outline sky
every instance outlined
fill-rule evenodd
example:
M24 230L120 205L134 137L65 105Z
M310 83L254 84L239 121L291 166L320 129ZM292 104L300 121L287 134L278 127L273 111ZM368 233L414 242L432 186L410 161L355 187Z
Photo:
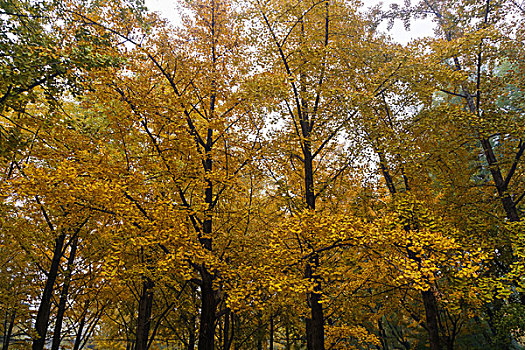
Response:
M434 24L429 20L420 20L412 22L410 31L406 31L401 21L396 21L393 27L389 33L395 40L403 44L405 44L413 39L432 35ZM172 23L176 23L180 22L180 18L176 9L177 4L177 0L145 0L146 6L151 10L156 11L161 13L163 17L168 18ZM403 4L403 0L363 0L365 7L370 7L382 2L385 9L389 4L394 3ZM385 22L379 29L385 32L387 26Z

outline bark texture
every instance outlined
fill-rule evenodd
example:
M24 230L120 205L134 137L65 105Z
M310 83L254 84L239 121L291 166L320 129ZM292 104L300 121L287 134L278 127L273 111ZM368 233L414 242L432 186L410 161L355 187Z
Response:
M47 277L39 306L35 323L36 338L33 341L32 346L32 350L43 350L48 329L50 316L52 297L54 287L58 274L60 265L60 261L63 255L63 249L66 235L64 231L61 231L55 239L55 245L50 268L48 272Z

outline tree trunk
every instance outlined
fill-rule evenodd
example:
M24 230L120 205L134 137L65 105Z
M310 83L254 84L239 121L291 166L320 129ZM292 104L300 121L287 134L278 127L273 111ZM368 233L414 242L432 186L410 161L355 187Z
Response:
M73 267L73 265L77 249L78 243L78 234L75 234L71 242L70 254L69 255L65 274L65 278L61 292L60 297L57 313L53 335L53 338L51 350L58 350L61 342L61 332L64 315L65 313L67 300Z
M51 306L53 290L58 273L61 259L63 254L62 250L64 245L65 237L65 232L61 231L55 240L55 246L50 267L45 284L40 303L35 324L36 337L33 341L32 346L32 350L43 350L44 348L45 340L49 324Z
M430 342L431 350L441 350L440 329L438 321L439 313L437 300L434 294L431 290L421 292L425 310L425 316ZM384 155L381 152L380 157L382 163L381 170L388 187L391 196L396 195L396 190L386 164ZM420 263L421 260L415 253L408 249L408 257ZM409 187L407 183L405 187ZM409 230L408 226L406 229Z
M263 350L263 345L265 330L265 326L262 321L262 314L259 313L257 317L258 319L257 329L256 336L257 346L257 350Z
M516 204L508 191L508 181L504 180L496 157L489 139L483 138L481 142L484 152L499 198L501 202L507 218L511 222L516 222L520 220L519 212L518 212ZM509 243L501 247L498 248L503 257L510 257L512 261L515 261L513 248ZM519 298L522 305L525 305L525 293L521 292L518 292ZM515 164L516 166L523 151L521 147L516 157ZM509 175L509 181L512 174Z
M215 292L213 288L213 283L214 277L203 264L200 271L202 281L201 286L201 309L199 335L198 350L214 350L215 327L217 302ZM207 251L212 251L212 241L211 237L212 229L212 220L209 216L203 223L203 235L200 239L201 244ZM211 181L208 180L208 185L205 192L205 200L210 208L212 204L212 186ZM211 170L211 159L205 160L207 172Z
M257 332L260 333L257 336L257 350L263 350L263 339L261 335L261 332Z
M515 204L513 200L508 192L508 186L503 178L498 162L489 139L483 138L481 141L485 156L488 163L491 174L501 202L505 211L507 219L512 222L517 222L520 218Z
M86 318L87 311L86 311L83 316L80 322L78 330L76 334L73 350L79 350L82 342L82 336L83 330L85 326ZM88 304L86 301L86 309Z
M201 290L201 305L200 324L199 335L198 350L213 350L214 348L215 327L216 311L217 303L214 290L213 289L213 275L208 272L206 268L202 265L201 272L202 279Z
M144 277L143 282L142 291L140 296L137 322L136 335L135 344L136 342L136 350L147 350L148 346L148 341L151 322L151 315L153 302L154 290L153 292L154 282L148 277Z
M289 325L287 324L285 329L286 337L286 341L285 350L291 350L290 335Z
M313 280L315 284L314 291L307 294L307 299L310 310L310 319L306 319L307 347L308 350L324 350L324 318L322 305L319 301L321 296L321 286L317 278L313 273L313 267L319 267L319 260L317 254L314 254L312 258L307 263L305 269L305 278ZM311 145L308 139L309 135L309 126L303 126L303 134L306 133L303 150L304 162L305 200L306 198L307 209L315 211L315 199L313 176L313 159L311 151ZM301 124L308 124L303 120Z
M387 162L384 153L376 150L376 152L379 158L380 162L380 167L385 181L390 194L393 195L396 193L396 189L391 176L387 168Z
M425 309L426 318L426 322L428 330L430 342L430 346L432 350L440 350L442 349L441 345L438 318L438 308L437 301L434 294L431 290L426 291L421 292Z
M234 333L233 314L230 309L227 309L225 316L224 325L224 333L223 346L223 350L229 350L231 346L233 339Z
M270 326L269 343L269 350L274 350L274 318L272 314L270 317Z
M231 314L232 331L232 335L233 349L235 350L240 350L239 337L236 338L235 335L238 331L240 334L241 328L241 319L234 313Z
M4 329L5 335L4 333L3 345L2 350L8 350L11 338L14 325L16 317L16 308L11 314L11 316L9 322L8 320L9 324L6 328L8 329ZM9 315L6 311L6 313L6 323Z
M206 268L204 263L200 268L200 273L202 281L201 286L201 309L199 335L198 350L214 350L216 311L218 301L213 286L214 275ZM202 247L209 252L213 251L212 229L213 211L214 202L213 193L213 183L210 177L213 167L213 162L211 157L211 153L213 144L213 129L209 128L207 131L206 144L204 148L205 154L205 158L203 162L203 166L205 173L205 178L206 186L204 196L204 200L207 207L204 213L204 219L202 225L202 233L199 237L199 241ZM213 92L210 98L210 113L213 117L215 106L215 95ZM215 25L215 2L212 2L212 27L214 31ZM216 82L212 81L212 92ZM215 63L215 51L213 51L213 60Z
M313 292L308 294L308 302L311 312L311 318L307 320L307 350L324 350L324 318L322 305L320 302L321 294L320 289L320 285L317 281ZM313 260L307 263L305 277L309 279L313 278L315 281L315 277L312 272L311 263L312 263L318 266L318 258L316 255Z

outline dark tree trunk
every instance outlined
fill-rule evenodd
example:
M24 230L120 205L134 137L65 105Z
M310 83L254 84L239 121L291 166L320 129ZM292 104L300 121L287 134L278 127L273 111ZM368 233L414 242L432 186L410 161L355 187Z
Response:
M87 310L86 310L80 322L78 330L76 334L73 350L79 350L82 342L82 334L85 326ZM87 307L87 302L86 304L86 309Z
M442 350L442 343L440 337L439 314L439 308L437 299L435 295L431 289L421 292L423 302L425 310L425 317L427 328L429 334L430 348L433 350ZM419 264L421 264L421 258L418 257L416 253L409 249L408 250L408 256L410 259L415 261ZM430 282L426 281L431 285Z
M240 347L239 341L239 337L236 338L235 335L237 332L241 333L241 319L234 313L231 314L232 332L232 336L233 348L234 350L238 350Z
M426 291L422 291L422 296L425 309L426 318L426 322L428 330L430 342L430 346L432 350L441 350L442 348L440 338L440 333L438 319L438 308L437 301L434 294L431 290Z
M380 162L380 167L385 181L390 194L393 195L396 193L395 184L394 186L393 180L387 168L387 164L385 156L383 152L377 151L376 152L378 155Z
M65 274L65 278L61 292L60 297L57 313L53 335L52 345L51 350L58 350L61 342L61 332L63 321L64 316L66 308L67 299L69 290L74 261L77 249L78 243L78 234L75 234L71 242L70 254L69 255Z
M285 350L291 350L290 333L289 325L287 324L285 329L286 337L286 341Z
M263 338L260 331L259 330L257 337L257 350L263 350Z
M203 264L200 271L202 281L201 286L201 305L200 322L199 335L198 350L214 350L214 345L216 318L216 310L218 302L216 299L216 295L213 286L214 277ZM212 231L212 219L210 217L203 222L203 235L200 239L201 244L207 251L212 251L212 239L210 238ZM210 207L212 204L212 186L211 181L208 180L208 185L205 192L205 201ZM208 165L207 169L211 170L211 160L207 158L206 162Z
M198 350L213 350L214 348L215 327L216 311L217 303L214 290L213 289L213 275L209 273L205 267L203 266L201 270L202 281L201 288L201 305L200 324L199 335Z
M322 305L319 301L321 296L321 286L312 269L319 266L319 260L317 254L314 254L305 267L305 278L313 280L315 284L314 291L307 294L307 299L310 310L310 318L306 320L307 346L307 350L324 350L324 318ZM315 199L313 176L313 159L311 151L311 145L308 139L309 135L309 126L303 126L303 133L307 130L303 148L304 164L305 197L308 210L315 210ZM304 120L301 124L305 124Z
M135 343L136 343L136 350L147 350L148 346L148 342L149 334L151 323L151 315L153 303L154 289L154 283L149 277L144 277L143 282L139 303Z
M315 350L324 350L324 318L322 305L320 301L321 294L315 292L311 294L310 301L311 301L312 323L312 348Z
M311 318L307 320L307 349L316 350L324 350L324 318L322 305L320 301L321 296L320 285L317 281L313 292L308 294L308 302L311 312ZM313 278L315 281L315 277L312 272L311 264L319 265L318 264L317 256L314 260L307 263L305 277L309 279Z
M8 322L8 326L6 328L8 329L4 329L4 334L3 345L2 350L8 350L11 338L14 325L16 317L16 310L12 310L11 316L9 320L8 321L9 315L10 314L6 313L6 322Z
M233 339L234 334L233 313L229 310L231 309L227 309L226 311L224 323L224 333L223 350L229 350L231 346Z
M217 304L216 295L213 286L214 277L203 264L200 270L200 274L202 279L201 288L201 306L199 336L198 350L213 350L214 346L216 313ZM205 192L205 201L208 206L208 209L205 214L206 216L202 226L202 235L199 240L203 248L212 252L212 216L211 212L213 204L213 185L211 180L207 179L207 186ZM206 151L208 158L203 162L207 177L212 168L212 161L209 157L209 152L211 152L211 148L206 147ZM207 137L211 145L211 136ZM211 135L211 132L207 134Z
M270 325L269 342L269 350L274 350L274 318L272 314L270 317Z
M515 204L512 198L508 192L508 184L503 178L498 162L491 145L489 139L483 138L481 142L488 165L499 197L502 204L508 220L512 222L517 222L520 218Z
M201 286L201 307L198 350L214 350L216 318L216 310L218 302L216 294L213 288L213 282L215 277L203 263L200 269L200 273L202 281ZM204 195L204 199L207 207L204 214L204 219L202 225L202 233L199 237L199 241L202 247L209 252L213 251L212 226L214 201L213 194L213 183L210 177L213 167L213 162L211 157L211 153L213 144L213 129L207 129L206 142L204 149L205 153L205 157L203 164L206 186ZM214 36L215 27L216 5L212 0L211 19L212 36ZM210 97L210 116L214 116L216 94L212 93ZM215 42L212 48L212 58L215 65L216 59ZM215 81L211 80L212 92L215 88Z
M438 303L434 293L430 290L426 291L422 291L421 293L425 310L425 318L429 335L430 345L432 350L441 350L440 329L438 320L439 314ZM386 165L384 155L381 154L382 162L381 170L387 184L391 196L396 195L396 190ZM412 251L409 248L407 257L420 263L421 259ZM404 185L408 188L408 184ZM408 231L411 228L407 227Z
M265 326L262 321L262 314L259 313L257 317L258 319L257 330L256 334L257 350L263 350L263 344L265 332Z
M65 232L61 231L55 240L55 247L53 253L51 264L47 277L41 299L35 323L36 338L33 341L32 346L32 350L43 350L46 336L48 330L51 306L54 285L57 278L61 259L63 254L62 250L64 245L65 237Z
M306 139L303 151L304 161L304 181L305 189L306 207L311 210L315 210L315 196L313 188L313 162L310 142ZM313 303L316 301L312 297L315 293L308 293L306 296L307 302L310 309L310 317L306 317L306 350L320 350L315 348L314 347L314 332L318 338L319 336L319 330L315 332L313 324L314 308L317 310ZM311 261L308 261L306 264L304 277L308 280L313 279ZM304 127L303 132L304 134Z
M501 202L507 218L511 222L516 222L520 220L520 218L516 203L512 198L508 190L508 186L519 160L521 157L525 149L525 143L521 143L514 163L506 179L503 178L499 164L493 150L490 140L485 138L481 140L481 142L484 152L499 198ZM498 248L504 259L510 257L510 261L515 261L513 248L510 244L506 244L503 246ZM519 298L522 305L525 305L525 293L519 292Z

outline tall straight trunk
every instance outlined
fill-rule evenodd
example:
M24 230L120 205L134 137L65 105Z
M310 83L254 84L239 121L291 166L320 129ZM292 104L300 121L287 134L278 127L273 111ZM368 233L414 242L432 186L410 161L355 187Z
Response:
M86 321L87 313L87 309L86 311L83 315L79 325L79 327L76 334L74 345L72 350L79 350L81 346L82 340L82 336ZM88 304L86 301L86 309Z
M263 338L261 332L259 331L257 335L257 350L263 350ZM261 324L260 326L262 326Z
M233 349L235 350L239 350L240 348L239 337L235 337L235 334L240 333L241 327L241 319L234 313L232 313L231 316L232 330L233 334L232 335Z
M199 335L198 350L214 350L215 325L217 301L213 287L213 275L209 273L204 266L201 269L202 284L201 282L201 305L200 324Z
M6 324L8 321L8 325L4 328L4 332L3 345L2 350L8 350L11 339L13 329L16 317L16 310L13 310L9 319L9 315L6 311Z
M55 239L55 247L53 253L50 269L49 269L43 292L41 297L41 301L39 306L35 323L36 338L33 341L32 346L32 350L43 350L48 329L50 314L53 291L55 283L58 273L61 259L63 254L62 250L64 245L65 237L65 232L62 230Z
M151 323L151 315L153 302L154 290L154 282L148 277L143 277L142 289L139 302L139 307L137 321L136 336L135 340L136 346L136 350L147 350L148 346L148 342L149 334Z
M224 323L224 327L223 350L229 350L231 346L233 339L234 333L233 314L230 309L227 309L224 318L225 316Z
M314 291L307 294L307 301L310 308L310 318L306 319L307 347L308 350L324 350L324 318L322 304L320 303L321 293L321 286L313 270L319 266L319 258L317 254L313 255L306 264L305 269L305 278L314 281ZM313 159L311 151L311 145L310 141L307 137L304 142L303 154L304 158L304 165L305 197L308 210L315 211L315 199L313 175ZM309 133L308 126L304 126L302 131L308 130L306 133L309 138Z
M421 291L421 293L425 311L425 317L427 328L429 334L430 348L433 350L442 350L442 343L440 335L439 314L439 308L437 299L433 291L429 289L430 290L425 291ZM419 264L421 264L421 259L416 253L409 249L408 250L408 256L411 260L415 261ZM432 285L428 280L426 282Z
M269 350L274 350L274 318L272 314L270 317L270 326L269 343Z
M307 297L308 305L310 306L311 316L307 321L306 325L307 329L307 350L324 350L324 318L322 304L320 303L321 295L321 290L319 282L317 282L312 270L312 264L318 267L318 258L316 255L313 260L307 263L305 271L305 277L308 279L314 279L315 283L314 292L308 293Z
M262 314L259 313L257 316L258 321L256 334L257 350L263 350L263 346L265 331L265 326L263 322L262 321Z
M519 221L519 216L516 205L508 192L508 181L503 178L500 166L494 152L489 138L480 136L479 137L487 163L499 197L505 211L508 220L512 222ZM482 49L483 41L480 41L479 50L477 59L476 90L475 94L471 94L466 88L462 87L463 92L466 97L466 100L469 111L476 116L481 117L481 84L483 60ZM487 28L489 13L491 8L490 4L490 0L486 0L486 4L484 22L483 26ZM455 63L457 70L461 70L461 65L458 59L455 57ZM518 154L522 153L524 149L519 148ZM516 157L517 162L522 155Z
M290 333L289 325L287 324L285 328L286 342L285 346L285 350L291 350Z
M440 339L439 314L438 303L434 293L430 290L426 291L422 291L421 293L425 310L425 317L427 328L429 334L430 346L431 350L441 350L442 348ZM384 178L387 183L387 186L392 197L397 193L385 161L383 153L379 154L382 163L381 170ZM409 249L408 254L409 258L420 263L421 261L414 252Z
M508 191L508 183L514 173L508 174L509 179L504 179L492 146L489 139L483 138L481 141L482 146L498 195L506 215L506 218L511 222L516 222L520 220L520 216L515 202ZM509 244L497 248L503 256L510 257L511 261L515 261L513 247ZM516 156L515 163L516 166L524 150L522 144ZM518 291L519 299L522 305L525 305L525 293Z
M53 335L52 345L51 350L58 350L60 345L61 339L61 331L64 317L71 279L73 269L73 265L77 249L78 243L78 234L75 234L73 238L72 237L70 252L67 263L65 274L65 278L61 292L60 297L57 313Z
M305 50L309 45L306 39L308 34L305 28L304 16L300 16L297 21L300 29L299 55L300 63L298 68L299 82L290 81L296 111L292 111L289 105L289 113L294 121L296 132L300 142L303 155L305 195L306 209L314 212L316 196L314 192L314 182L313 159L335 134L330 137L312 154L311 137L315 119L319 111L319 106L324 85L326 62L323 57L320 73L316 84L312 86L311 79L304 70L309 62L309 58ZM306 279L314 281L314 291L307 294L307 302L310 309L310 315L306 319L306 337L308 350L324 350L324 318L322 305L320 301L322 290L320 280L315 274L315 269L319 267L319 257L314 251L311 258L306 263L304 275ZM291 77L297 74L295 69L291 69L291 65L288 56L283 48L284 44L279 41L268 18L263 14L264 20L272 36L287 74ZM323 1L325 6L324 31L324 47L327 48L329 44L329 38L330 8L329 1ZM309 94L314 91L313 103L309 106ZM297 127L297 119L299 121L300 131Z
M214 350L214 345L216 318L216 310L218 302L216 298L216 294L213 288L214 276L203 263L200 268L201 281L201 306L199 336L198 350ZM206 154L206 158L203 163L205 172L206 181L205 198L205 202L208 208L205 213L205 218L202 225L202 234L199 238L202 247L208 251L212 251L212 215L211 211L213 204L213 183L208 177L212 170L211 148L212 142L212 129L208 130L207 144L205 148Z
M439 327L438 318L438 308L437 301L434 294L431 290L421 292L425 310L426 322L429 334L430 341L430 345L432 350L442 350Z
M503 176L500 167L489 138L479 135L479 137L486 160L500 200L506 214L507 219L512 222L519 221L519 216L516 205L509 193L507 192L508 188L508 182ZM463 93L464 94L469 112L480 117L481 105L481 87L482 61L481 42L480 45L480 52L478 53L477 76L477 87L475 95L470 93L465 87L462 87ZM485 18L485 26L487 23L490 7L490 1L487 0L487 4ZM457 70L461 70L461 65L457 57L454 59L455 65ZM520 148L515 162L517 162L524 150Z
M198 350L214 350L214 345L217 301L213 285L214 276L203 263L200 268L200 273L202 281L201 286L201 307ZM208 127L206 135L206 141L204 147L204 151L205 158L203 162L204 173L206 185L204 196L206 207L202 228L202 234L199 238L200 243L203 248L211 252L213 249L212 231L214 198L213 200L213 183L210 178L213 167L213 162L211 154L213 145L213 129ZM217 95L217 85L215 77L217 57L216 46L216 27L217 5L215 0L211 0L211 14L210 28L212 41L211 44L212 78L210 84L210 91L209 116L210 120L214 120Z

